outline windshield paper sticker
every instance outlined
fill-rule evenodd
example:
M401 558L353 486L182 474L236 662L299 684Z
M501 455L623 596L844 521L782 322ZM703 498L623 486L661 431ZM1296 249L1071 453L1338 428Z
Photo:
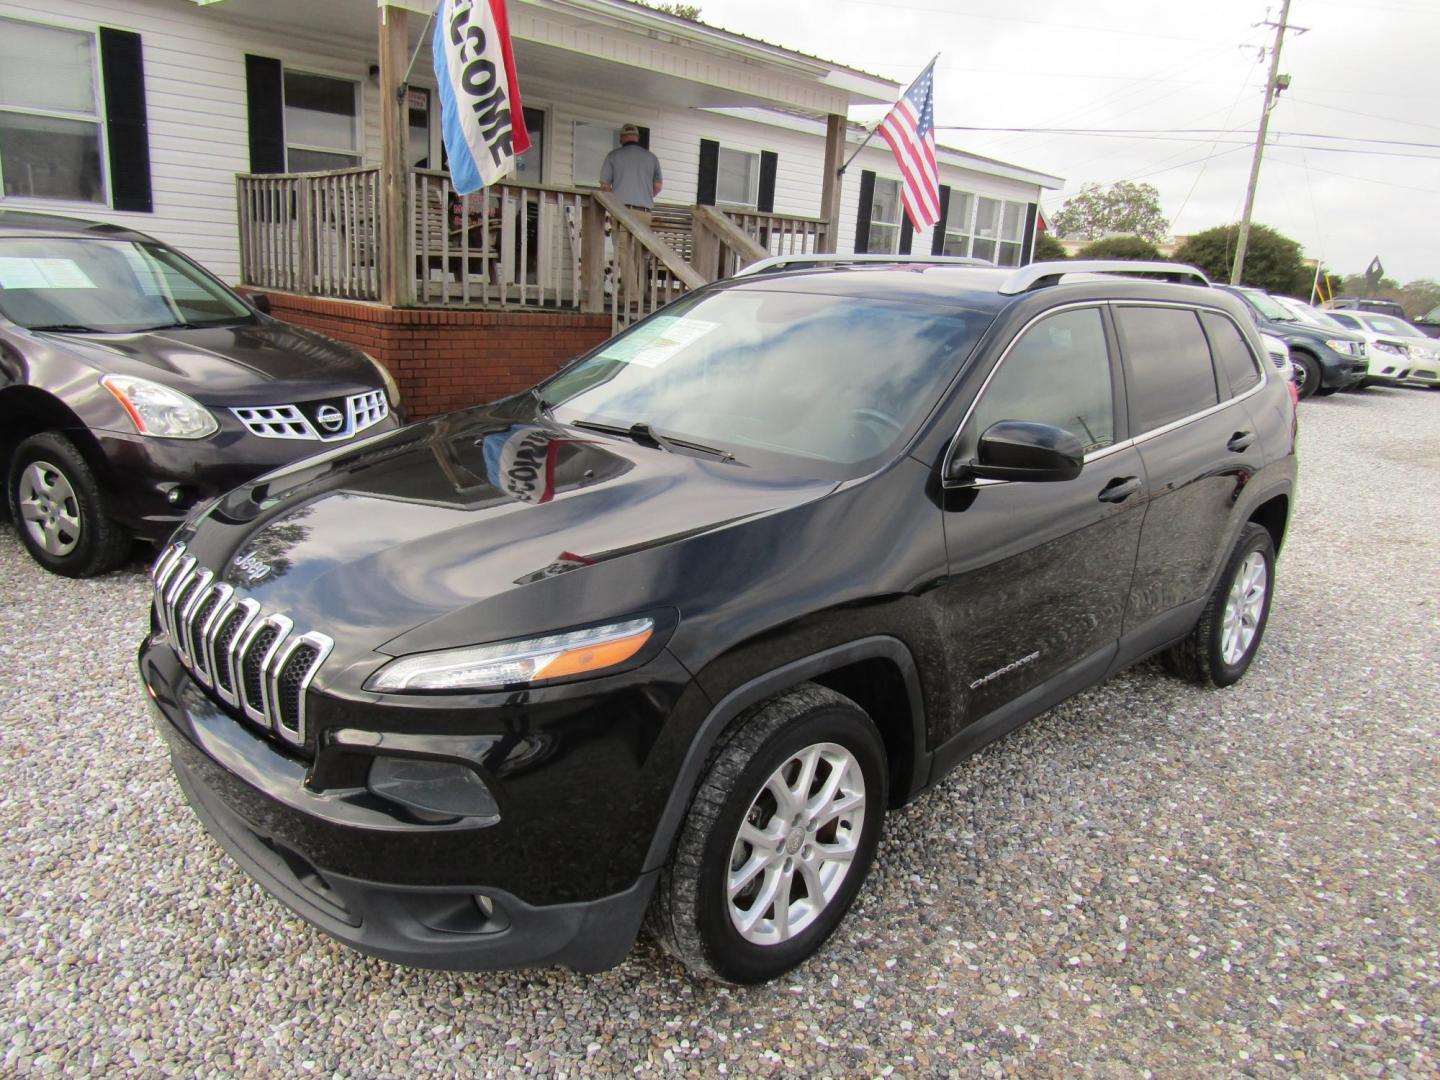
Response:
M0 257L0 288L13 289L95 289L95 284L74 260L61 258Z
M718 323L679 317L659 316L651 319L642 326L608 345L598 356L603 359L615 360L650 368L658 367L694 341L716 329Z

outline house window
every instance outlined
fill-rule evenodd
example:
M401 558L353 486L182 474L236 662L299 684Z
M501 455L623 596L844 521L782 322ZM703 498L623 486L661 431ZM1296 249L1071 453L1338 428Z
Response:
M407 89L406 109L408 124L408 161L411 167L425 169L430 167L431 140L430 121L431 93L427 88L412 88Z
M1002 266L1020 266L1023 240L1025 205L1017 202L1004 202L1001 217L999 252L998 264Z
M970 249L976 198L973 194L952 189L950 193L946 218L943 251L943 255L965 257L970 255Z
M515 171L510 178L513 182L521 184L538 185L544 182L544 160L547 119L545 109L525 107L523 111L525 125L531 141L531 148L517 157Z
M760 154L728 148L721 146L718 151L716 179L716 204L755 210L758 202Z
M901 216L902 211L899 180L878 178L874 180L867 251L881 254L898 252Z
M358 85L355 81L295 71L285 70L284 75L284 116L287 168L289 172L312 172L350 168L360 165L360 152L358 112Z
M972 248L972 256L992 263L996 261L1002 204L1000 200L980 197L977 202Z
M574 125L572 183L577 186L598 187L600 174L605 158L609 152L619 146L619 127L576 121Z
M0 195L105 203L102 131L97 89L95 34L0 18Z

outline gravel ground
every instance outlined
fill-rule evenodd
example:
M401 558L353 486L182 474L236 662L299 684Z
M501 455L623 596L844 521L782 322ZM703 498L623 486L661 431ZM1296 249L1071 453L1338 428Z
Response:
M741 991L698 982L644 941L621 968L589 978L558 970L462 975L405 970L358 955L317 934L254 886L205 835L178 792L132 676L132 653L146 623L143 566L83 584L48 576L27 559L9 530L0 535L0 828L0 1072L24 1075L308 1075L371 1077L452 1074L830 1075L1265 1076L1285 1074L1425 1077L1440 1074L1440 708L1434 673L1440 634L1440 393L1375 390L1305 403L1302 490L1266 641L1246 681L1227 692L1195 689L1144 666L1060 707L966 763L933 793L891 818L877 868L851 916L821 956L775 986Z

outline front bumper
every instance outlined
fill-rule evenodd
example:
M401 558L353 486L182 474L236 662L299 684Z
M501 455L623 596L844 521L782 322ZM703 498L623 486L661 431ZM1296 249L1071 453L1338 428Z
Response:
M550 861L534 844L519 852L496 850L498 827L461 821L435 824L403 821L379 808L364 789L314 789L314 766L231 717L192 680L160 636L142 645L138 663L154 720L166 742L180 786L207 830L268 892L317 928L360 951L400 964L455 970L483 970L560 964L584 972L603 970L623 960L636 937L658 873L630 873L627 884L592 898L546 904L517 894L503 867L518 855L533 862ZM584 871L572 861L558 857L553 873L578 877Z

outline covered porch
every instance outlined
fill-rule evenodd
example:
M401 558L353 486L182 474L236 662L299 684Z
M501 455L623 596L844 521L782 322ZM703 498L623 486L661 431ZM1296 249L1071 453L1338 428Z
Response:
M440 168L438 100L432 90L428 0L320 0L300 6L278 0L224 0L207 9L226 19L304 23L308 32L358 20L362 4L377 27L373 81L379 134L350 167L315 172L292 167L318 160L292 147L283 169L254 170L236 177L241 283L247 287L311 298L452 311L557 312L604 318L611 333L683 293L769 255L834 251L849 107L891 101L898 87L883 79L621 0L509 0L511 22L528 123L540 125L540 149L513 180L461 198ZM609 112L643 121L644 139L666 167L666 187L649 223L598 189L595 159L610 131L588 120L597 102L615 103ZM780 212L776 210L775 152L723 149L710 129L728 122L724 110L764 109L812 124L802 155L786 152ZM725 167L741 170L727 192ZM671 176L677 157L691 175ZM417 114L430 134L417 140Z

